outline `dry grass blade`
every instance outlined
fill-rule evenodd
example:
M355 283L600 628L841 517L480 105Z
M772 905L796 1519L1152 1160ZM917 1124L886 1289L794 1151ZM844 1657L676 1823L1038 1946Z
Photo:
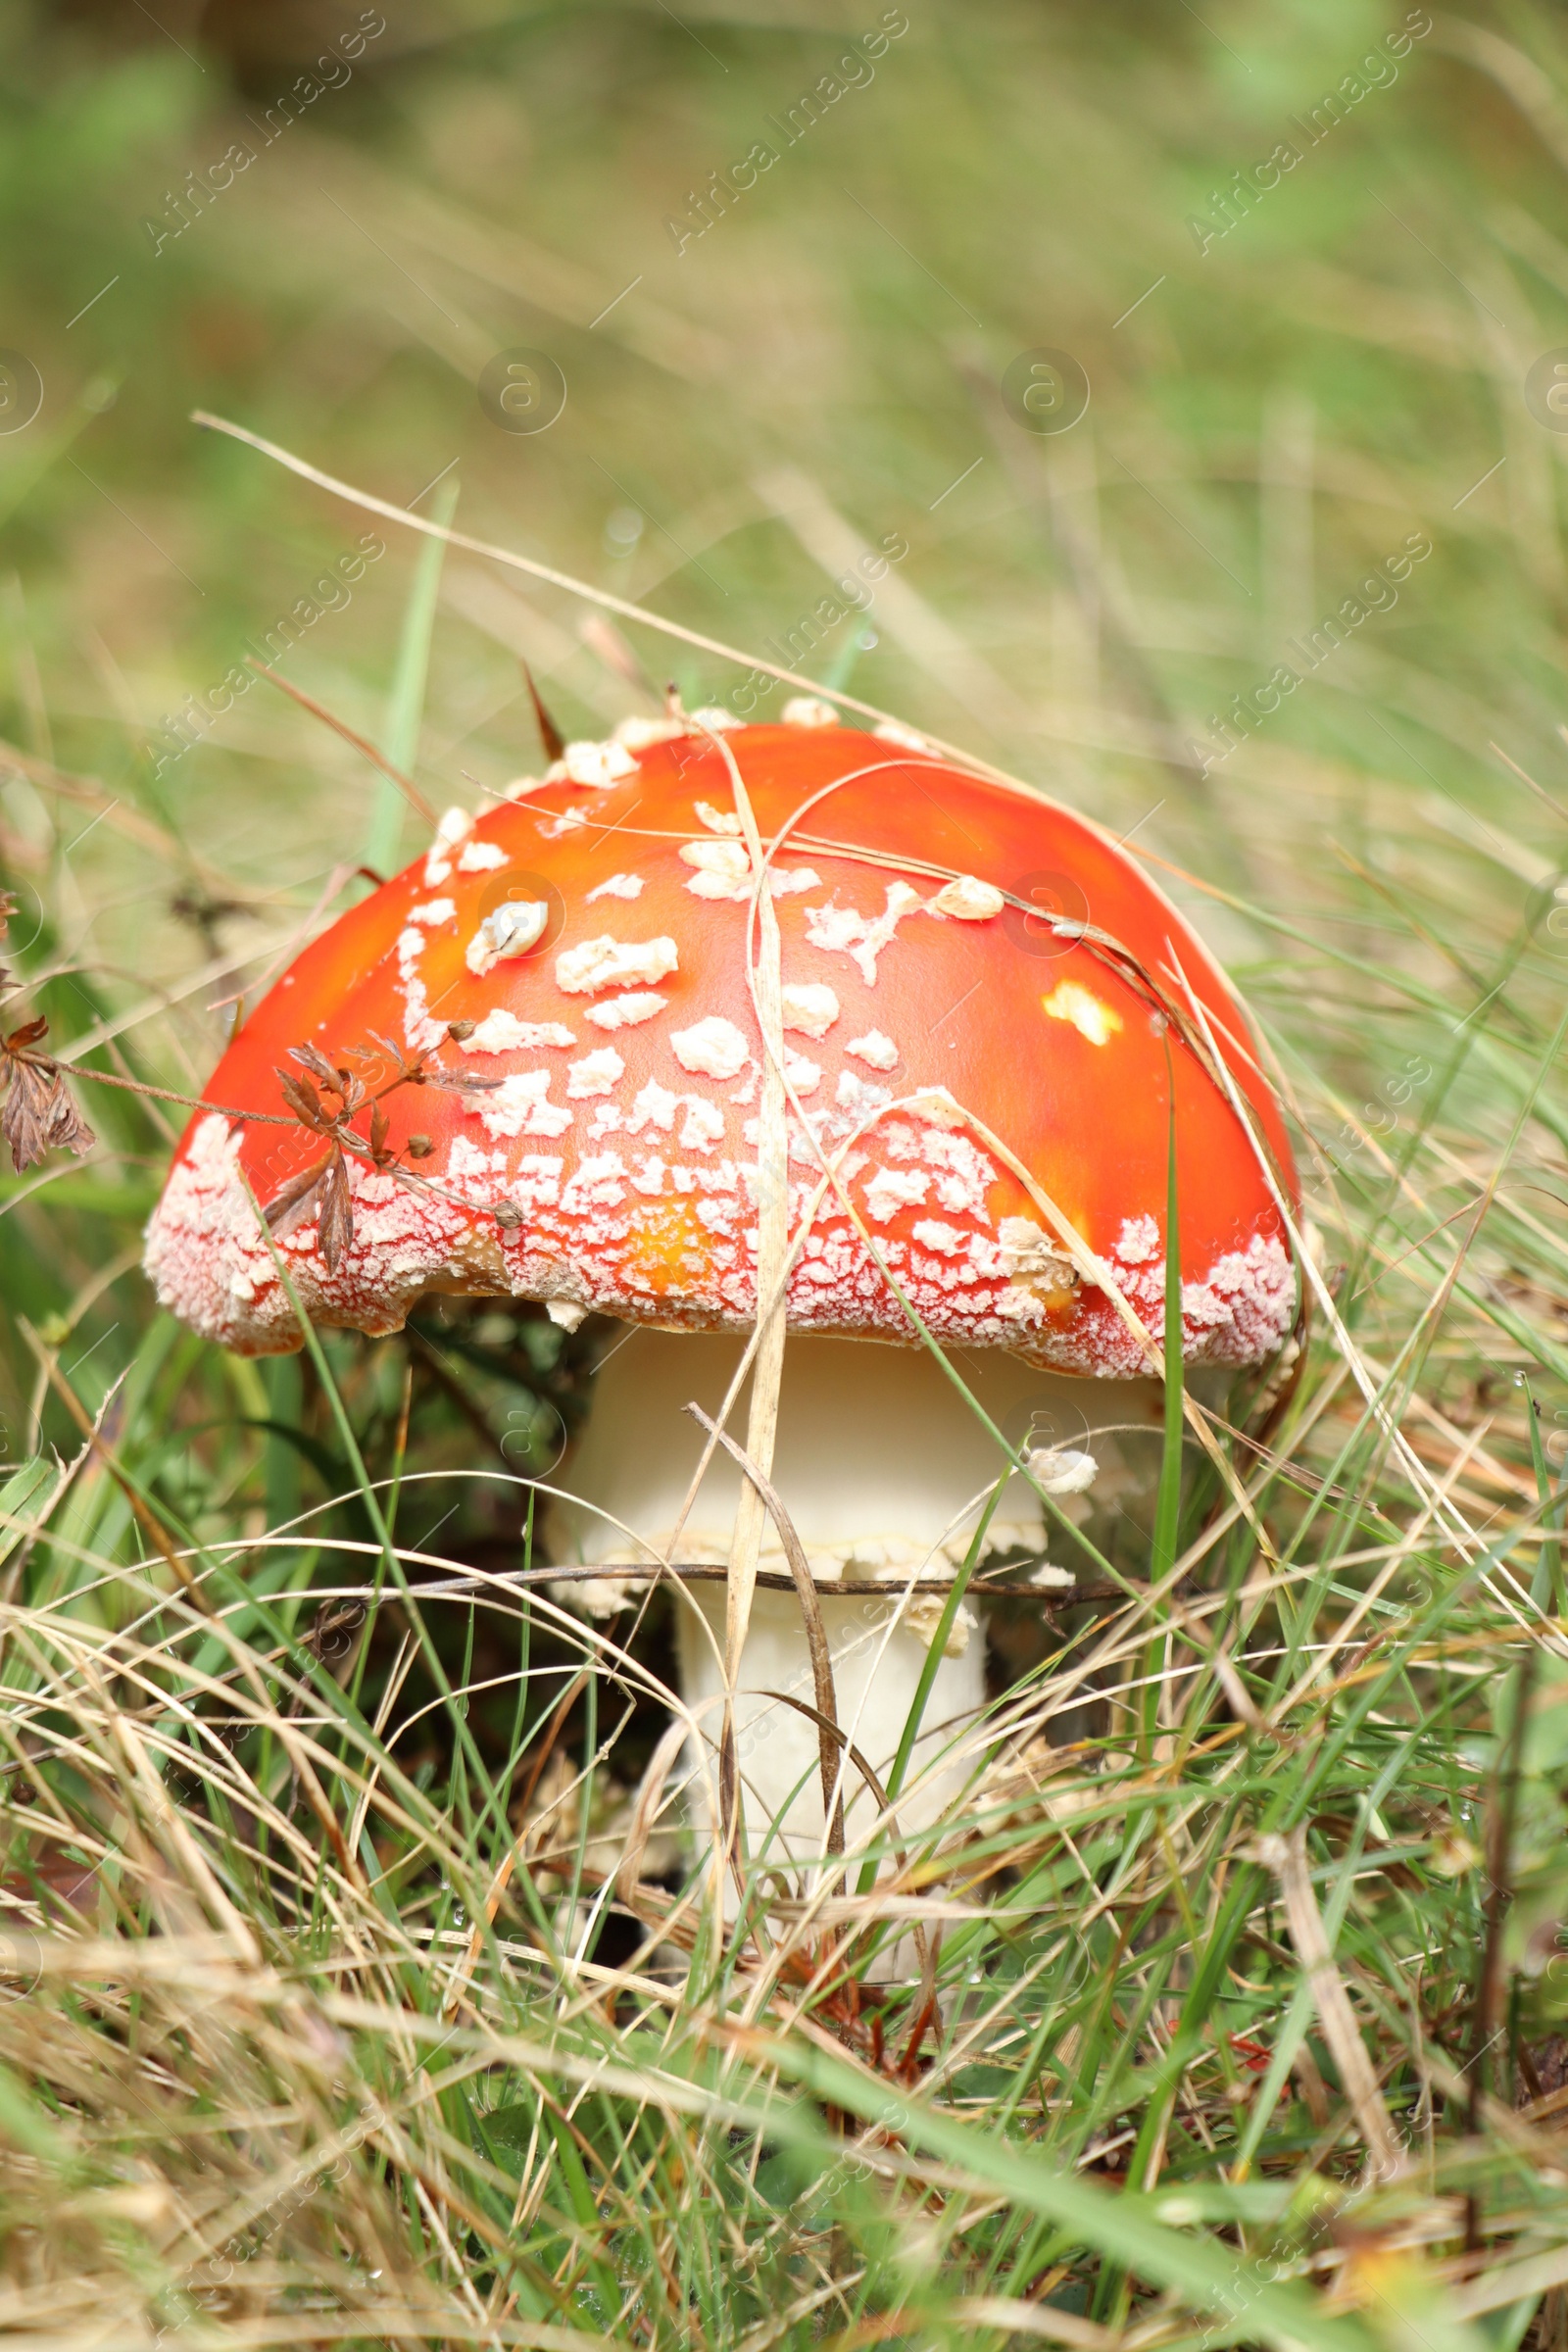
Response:
M1258 1857L1278 1878L1292 1936L1328 2042L1373 2162L1380 2175L1388 2177L1397 2169L1398 2155L1390 2120L1356 2019L1324 1931L1322 1917L1312 1891L1303 1832L1298 1829L1285 1836L1271 1835L1258 1841Z
M819 1763L828 1853L842 1856L845 1846L844 1811L837 1745L838 1711L831 1658L815 1582L789 1512L769 1480L735 1440L694 1402L684 1408L730 1454L755 1489L778 1532L801 1607L820 1719Z
M356 749L392 782L415 811L433 827L436 821L436 810L416 783L390 762L379 749L338 717L318 701L256 657L248 657L247 664Z

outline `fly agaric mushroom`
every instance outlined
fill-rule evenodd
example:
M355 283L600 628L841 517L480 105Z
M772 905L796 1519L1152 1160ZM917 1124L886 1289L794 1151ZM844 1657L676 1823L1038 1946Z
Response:
M752 1422L755 1466L781 1497L818 1594L842 1730L882 1776L897 1749L949 1581L1007 1467L992 1427L1020 1454L1046 1431L1093 1437L1149 1388L1164 1312L1168 1154L1175 1135L1184 1354L1189 1365L1257 1366L1288 1340L1298 1301L1281 1202L1296 1197L1288 1141L1235 998L1186 921L1099 826L1026 790L964 771L891 725L868 737L804 699L772 725L740 726L724 711L622 723L609 744L579 744L476 818L449 813L426 857L347 913L300 956L235 1036L182 1143L150 1230L147 1262L164 1304L242 1353L292 1350L302 1338L273 1254L320 1322L385 1334L425 1292L534 1298L568 1328L594 1310L632 1327L607 1359L556 1544L601 1575L589 1605L617 1606L629 1564L730 1562L744 1473L681 1407L718 1416L772 1287L787 1328L777 1424ZM748 1833L819 1853L825 1821L810 1716L767 1694L814 1691L802 1603L783 1582L784 1533L770 1521L752 1542L764 1576L739 1633L721 1582L688 1584L681 1632L683 1696L712 1740L727 1676ZM1040 1494L1081 1490L1095 1467L1086 1446L1034 1452L1004 1488L986 1530L992 1549L1044 1550ZM982 1647L959 1613L927 1698L918 1768L984 1700ZM902 1827L931 1816L953 1783L934 1767L899 1810ZM841 1788L868 1822L878 1808L847 1770Z

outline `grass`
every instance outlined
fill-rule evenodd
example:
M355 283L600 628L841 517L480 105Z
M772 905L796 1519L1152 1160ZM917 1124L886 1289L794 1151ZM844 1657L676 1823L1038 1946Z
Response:
M1562 440L1526 404L1529 368L1565 342L1568 65L1558 19L1521 5L1448 19L1205 251L1187 224L1396 22L1365 7L927 11L746 196L679 253L663 224L872 23L616 9L503 14L473 0L414 46L401 24L156 255L139 223L292 80L286 40L198 69L157 31L19 7L0 28L6 338L41 369L45 410L0 447L12 565L0 712L0 878L19 895L10 957L74 1066L196 1093L242 993L355 891L359 859L419 846L371 765L260 682L176 760L158 729L306 596L366 520L182 421L213 408L404 505L459 455L457 523L753 653L798 629L860 543L907 539L869 612L825 622L806 666L1094 810L1177 893L1250 997L1294 1114L1320 1274L1306 1360L1266 1437L1168 1449L1159 1522L1127 1599L990 1622L995 1702L964 1802L928 1837L848 1856L856 1897L779 1902L725 1930L658 1800L673 1636L662 1600L610 1641L547 1597L535 1503L589 1400L595 1346L516 1307L431 1302L395 1341L324 1334L299 1358L241 1363L154 1313L136 1255L180 1112L81 1079L98 1149L0 1183L0 2328L20 2344L1063 2345L1076 2352L1250 2343L1489 2352L1568 2340L1568 2222L1557 2100L1568 2081L1568 1639L1558 1532L1567 1433ZM321 596L282 670L410 767L432 802L472 801L536 758L519 654L570 733L596 733L666 673L668 639L584 631L582 609L454 553L440 569L391 527L346 602ZM1222 759L1212 724L1414 534L1433 551ZM1056 439L1019 432L996 387L1019 351L1071 349L1094 384L1089 416ZM472 387L494 350L554 353L570 394L549 434L496 432ZM864 1980L919 1911L939 1997ZM679 651L693 703L741 674Z

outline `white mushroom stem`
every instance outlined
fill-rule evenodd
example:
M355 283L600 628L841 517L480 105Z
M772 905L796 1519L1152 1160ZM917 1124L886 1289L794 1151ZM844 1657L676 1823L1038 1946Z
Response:
M886 1784L945 1602L941 1592L902 1597L910 1580L953 1579L1004 1464L995 1441L927 1349L807 1335L787 1342L772 1478L812 1569L833 1666L840 1728ZM575 1590L593 1610L619 1605L613 1568L647 1556L625 1539L624 1527L663 1549L678 1522L706 1439L684 1405L717 1414L745 1345L740 1339L637 1328L612 1348L598 1381L591 1423L564 1482L580 1501L557 1509L556 1558L605 1566L605 1585ZM756 1592L737 1681L736 1725L748 1856L790 1869L822 1857L825 1838L816 1725L771 1692L813 1703L813 1668L797 1595L764 1588ZM968 1388L1013 1446L1114 1452L1095 1431L1157 1417L1157 1393L1149 1382L1091 1383L1040 1372L989 1348L955 1359ZM974 1727L985 1698L985 1640L965 1603L937 1668L897 1815L905 1835L931 1822L960 1790L981 1756ZM679 1632L680 1695L698 1723L698 1748L690 1756L693 1817L711 1831L724 1687L725 1586L693 1582L682 1590ZM720 1451L710 1466L678 1541L679 1561L722 1565L730 1558L742 1472ZM987 1547L1049 1548L1039 1497L1024 1478L1010 1476L989 1526ZM852 1764L842 1786L850 1846L871 1832L879 1808ZM784 1573L784 1550L772 1525L763 1530L761 1568ZM888 1594L835 1594L838 1581L883 1581ZM1082 1464L1053 1466L1064 1494L1086 1483ZM745 1429L745 1394L729 1427ZM1059 1538L1049 1547L1070 1569Z

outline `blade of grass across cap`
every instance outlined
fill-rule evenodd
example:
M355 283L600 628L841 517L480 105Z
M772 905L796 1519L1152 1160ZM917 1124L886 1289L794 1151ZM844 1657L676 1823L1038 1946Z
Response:
M430 537L420 546L406 607L386 719L383 751L390 765L408 776L416 766L425 699L429 660L446 542L440 537ZM406 796L385 772L375 785L364 852L364 862L378 873L389 874L400 868ZM461 484L455 475L441 485L432 505L435 519L444 526L450 525L458 504Z
M1174 1063L1167 1032L1164 1042L1167 1084L1167 1165L1163 1344L1163 1441L1151 1551L1150 1581L1157 1592L1171 1573L1178 1555L1182 1493L1185 1399L1181 1251ZM1169 1631L1156 1635L1146 1654L1145 1687L1142 1696L1141 1752L1153 1758L1164 1673L1172 1663Z
M788 1137L783 1073L784 1053L780 933L755 812L735 756L721 734L705 729L724 762L756 883L748 944L753 1004L764 1045L758 1158L757 1348L745 1453L764 1483L772 1469L788 1319L785 1280L789 1250ZM720 1766L724 1851L733 1851L741 1818L735 1748L734 1702L768 1512L760 1488L749 1475L741 1487L730 1548L725 1640L726 1695Z
M1174 1068L1167 1038L1168 1139L1163 1348L1163 1446L1152 1549L1151 1580L1157 1585L1169 1571L1177 1556L1182 1491L1184 1410L1183 1321Z

